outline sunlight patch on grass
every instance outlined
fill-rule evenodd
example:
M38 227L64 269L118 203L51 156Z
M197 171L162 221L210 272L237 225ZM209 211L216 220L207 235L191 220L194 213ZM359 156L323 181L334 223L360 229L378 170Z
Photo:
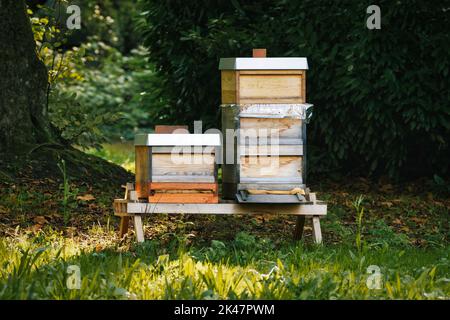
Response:
M424 249L411 248L400 250L386 246L362 250L359 254L356 249L344 245L336 246L307 246L303 244L287 243L276 249L268 239L257 239L245 233L238 234L234 240L225 242L214 241L207 247L186 246L182 239L174 237L167 246L156 239L123 250L112 231L96 227L86 239L65 238L58 232L42 231L34 235L19 235L0 239L0 299L7 299L385 299L448 299L450 294L448 250L442 248ZM366 270L369 265L379 265L382 273L382 288L370 290L366 284L369 275ZM68 289L66 283L68 275L67 268L71 265L79 266L81 273L81 288L77 290Z

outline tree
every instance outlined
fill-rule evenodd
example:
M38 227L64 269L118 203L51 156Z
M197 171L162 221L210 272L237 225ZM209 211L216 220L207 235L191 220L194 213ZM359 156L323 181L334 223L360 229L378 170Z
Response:
M24 0L0 0L0 41L1 45L0 54L0 171L0 177L10 181L14 175L16 183L18 177L31 178L47 177L60 178L60 173L57 167L58 161L65 160L67 167L67 172L71 177L81 181L96 184L119 184L129 180L130 176L124 169L99 158L88 155L72 147L60 137L59 133L49 121L47 106L47 96L48 74L45 65L37 58L36 47Z
M0 151L4 152L20 150L27 146L51 142L58 140L56 132L52 127L47 116L46 104L47 72L46 68L36 55L36 49L30 23L26 13L26 6L23 0L2 0L0 7L0 31L1 52L0 75Z

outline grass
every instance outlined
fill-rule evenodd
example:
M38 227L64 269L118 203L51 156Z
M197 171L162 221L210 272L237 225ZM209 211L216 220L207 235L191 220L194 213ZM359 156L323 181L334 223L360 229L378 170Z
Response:
M233 240L224 242L215 240L208 245L198 246L187 246L184 238L172 236L168 244L158 240L150 240L141 245L121 248L111 232L97 228L86 242L69 239L52 230L42 231L30 237L4 238L0 240L0 258L2 265L0 276L0 298L5 299L448 299L450 291L449 268L449 251L444 248L422 249L408 248L402 249L385 246L366 247L357 255L354 247L343 245L322 246L300 245L291 242L278 246L268 239L258 239L244 232L238 233ZM81 289L69 290L66 285L68 276L67 270L70 265L79 266L81 273ZM371 264L381 268L382 289L369 289L366 283L369 276L367 269Z
M59 181L34 181L23 184L3 184L0 189L0 299L316 299L450 299L449 215L450 199L427 193L412 184L405 187L369 182L363 179L311 186L329 205L328 216L321 221L325 244L318 246L312 243L311 227L307 224L302 242L292 242L291 235L294 228L295 217L277 216L236 216L232 217L212 216L155 215L144 219L146 242L139 245L135 243L132 233L122 241L117 238L118 219L112 217L111 204L113 198L121 195L121 189L95 189L86 185L77 185L67 177ZM122 164L132 161L132 153L128 146L120 145L121 152L108 150L98 152L104 156L114 155L111 161ZM80 289L69 289L67 283L74 279L70 273L74 266L79 267L81 275ZM380 289L372 289L373 270L380 270ZM77 190L77 194L64 205L68 190Z

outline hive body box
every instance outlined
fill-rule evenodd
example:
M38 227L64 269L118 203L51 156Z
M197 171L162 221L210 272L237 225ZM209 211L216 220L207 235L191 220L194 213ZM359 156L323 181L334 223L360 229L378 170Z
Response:
M234 160L226 159L222 169L222 190L224 198L244 200L246 192L255 193L255 190L276 191L281 193L296 189L304 189L306 165L304 159L305 154L307 109L312 105L306 103L306 71L308 67L306 58L261 58L223 58L220 62L222 85L222 129L224 133L224 154L230 153L230 147L234 149ZM287 203L301 200L294 195L277 195L281 199L285 199ZM236 136L231 136L226 134L227 129L237 130Z
M217 171L215 157L215 148L220 146L220 136L216 134L144 134L135 136L136 167L136 189L138 199L147 199L151 203L218 203Z

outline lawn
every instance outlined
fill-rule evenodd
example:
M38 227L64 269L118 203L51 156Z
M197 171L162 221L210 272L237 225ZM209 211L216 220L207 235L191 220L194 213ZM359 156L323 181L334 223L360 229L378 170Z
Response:
M120 187L100 188L78 183L69 179L65 181L41 180L24 183L3 183L0 194L0 299L450 299L449 215L450 201L438 186L428 185L422 182L394 185L381 181L373 182L363 179L324 180L311 186L320 199L328 201L329 213L322 221L324 245L313 245L311 227L307 224L304 237L300 242L294 242L291 237L296 218L284 216L242 216L228 217L218 216L156 215L144 219L146 243L136 245L132 232L122 241L117 236L118 220L113 216L111 207L112 199L121 195ZM80 289L68 289L73 268L80 269ZM123 157L119 156L110 160L122 164L129 162L126 150ZM102 150L103 156L107 157L111 152Z

